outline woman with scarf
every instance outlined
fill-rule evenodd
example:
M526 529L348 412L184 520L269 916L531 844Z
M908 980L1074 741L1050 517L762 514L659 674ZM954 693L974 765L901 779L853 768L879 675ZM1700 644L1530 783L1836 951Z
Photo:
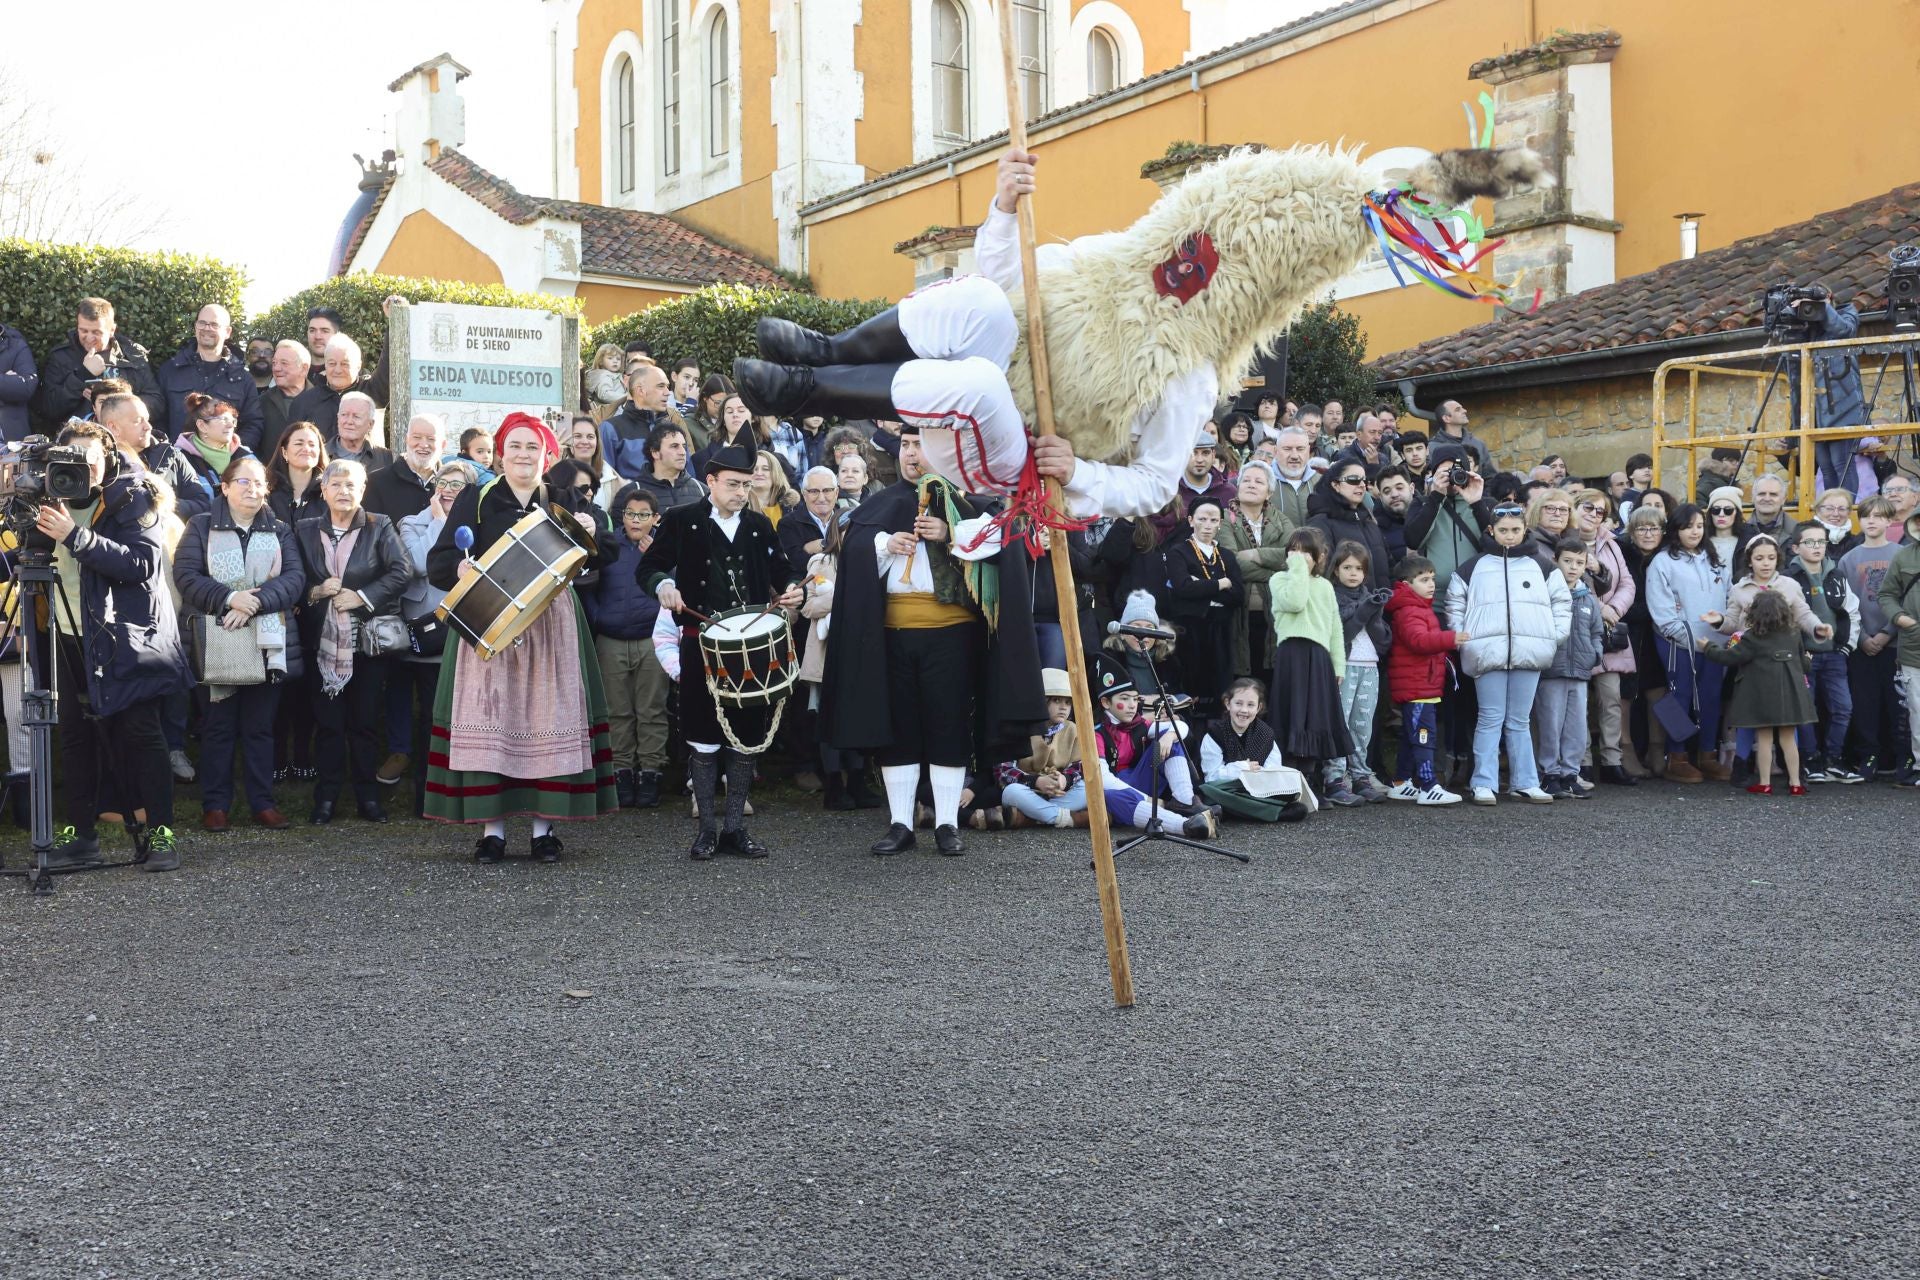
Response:
M233 798L234 751L237 742L242 755L246 790L255 826L280 831L291 825L274 804L274 726L282 685L303 675L302 653L292 618L306 580L293 529L267 508L268 477L263 464L249 453L230 460L211 511L192 518L173 556L173 572L190 628L217 625L223 632L243 632L261 653L265 682L245 685L202 685L202 751L199 765L204 829L209 832L228 831ZM194 614L214 621L202 625Z
M475 861L494 864L505 856L505 820L520 813L533 818L532 858L555 863L563 846L553 831L555 821L589 819L618 808L608 714L592 637L575 589L569 588L546 608L515 644L490 660L482 660L465 640L450 640L444 651L434 705L425 812L430 819L485 826L474 852ZM501 475L495 481L459 492L427 561L429 585L445 592L476 571L475 562L531 511L544 510L590 553L586 570L605 568L619 553L604 517L580 492L549 488L541 475L561 454L554 433L541 420L517 411L503 420L494 444ZM462 527L472 531L471 560L455 540Z
M412 570L393 526L386 516L366 512L361 505L366 485L366 470L357 462L341 458L328 464L320 477L327 513L300 521L295 532L306 586L304 607L300 610L301 642L308 656L308 690L318 731L316 749L318 773L310 822L322 826L332 821L340 792L350 773L360 817L371 822L386 822L376 777L385 731L385 669L388 658L358 652L363 623L377 616L396 616Z
M237 436L238 412L232 404L199 392L191 392L184 397L184 405L191 427L181 433L173 442L205 486L218 497L228 465L236 457L253 457L253 452Z

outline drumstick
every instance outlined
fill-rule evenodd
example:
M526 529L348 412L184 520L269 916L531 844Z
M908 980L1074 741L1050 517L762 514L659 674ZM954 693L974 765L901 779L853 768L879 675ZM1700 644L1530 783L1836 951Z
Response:
M701 623L708 625L713 625L715 620L683 603L675 612L683 613L691 616Z

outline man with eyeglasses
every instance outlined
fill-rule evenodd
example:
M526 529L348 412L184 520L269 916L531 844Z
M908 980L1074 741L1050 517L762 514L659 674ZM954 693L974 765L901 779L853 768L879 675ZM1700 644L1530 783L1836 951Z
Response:
M362 506L368 511L385 515L396 524L426 507L430 498L433 479L446 448L447 428L443 418L431 413L415 414L409 424L401 451L395 461L370 476Z
M832 521L839 491L836 473L823 465L808 469L801 481L802 511L784 516L777 532L782 550L797 574L804 573L812 556L821 552Z
M192 423L184 402L188 394L198 392L232 404L238 412L238 437L250 450L259 447L263 422L258 390L243 360L227 347L233 330L229 312L218 303L201 307L194 324L194 337L156 370L156 380L163 396L164 412L160 426L171 439L191 430Z
M1911 544L1913 539L1907 528L1910 518L1920 506L1920 486L1911 478L1903 474L1896 474L1880 484L1880 493L1893 506L1894 522L1889 531L1897 533L1898 539L1902 544Z
M603 570L597 583L583 593L591 625L608 706L609 730L618 799L622 808L658 807L663 773L667 763L668 699L672 682L662 665L652 639L660 611L659 601L638 582L641 561L654 540L660 514L654 494L630 482L615 495L617 560Z

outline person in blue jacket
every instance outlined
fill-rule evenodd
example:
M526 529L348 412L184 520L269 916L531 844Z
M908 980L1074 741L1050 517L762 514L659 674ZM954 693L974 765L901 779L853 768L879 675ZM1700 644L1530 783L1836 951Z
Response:
M19 441L31 432L28 404L40 384L37 366L24 336L18 330L0 323L0 438L9 443Z
M227 347L232 334L231 318L226 309L216 303L201 307L195 322L193 339L156 369L156 380L164 399L164 418L158 425L164 438L173 439L192 429L194 423L185 400L190 394L199 393L231 404L238 413L238 438L250 450L258 450L264 423L264 412L257 387L242 358Z
M188 687L190 677L167 584L164 538L169 496L117 448L111 434L98 423L74 423L60 431L57 441L85 451L94 481L87 502L41 505L36 517L37 530L55 543L54 561L62 591L52 608L62 694L58 702L63 827L56 840L54 861L72 863L98 852L97 814L110 808L125 815L135 839L137 857L151 872L177 869L180 857L173 833L173 778L162 720L164 700ZM144 825L134 819L144 809Z

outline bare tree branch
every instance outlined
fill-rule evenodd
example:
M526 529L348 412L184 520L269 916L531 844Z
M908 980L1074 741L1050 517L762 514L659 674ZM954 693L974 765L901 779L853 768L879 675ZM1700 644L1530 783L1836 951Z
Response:
M147 241L170 229L173 219L168 213L112 180L106 169L80 146L54 132L49 123L57 114L23 87L16 76L0 68L0 237L67 243L129 245Z

